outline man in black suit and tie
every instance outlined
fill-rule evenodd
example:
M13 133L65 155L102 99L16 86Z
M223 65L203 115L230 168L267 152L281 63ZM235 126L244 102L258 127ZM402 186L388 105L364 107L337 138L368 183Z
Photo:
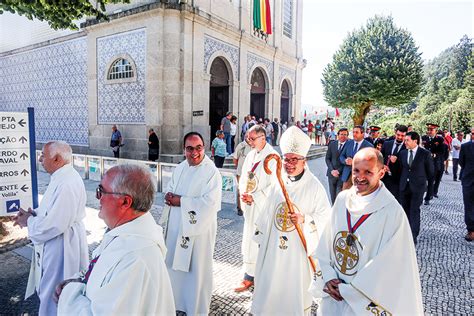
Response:
M331 199L333 205L337 195L342 189L343 182L342 182L341 178L343 166L339 160L340 154L348 138L348 128L340 128L337 134L338 136L338 141L331 141L328 146L325 160L328 168L327 173L328 180Z
M343 190L348 189L352 186L352 179L351 175L352 169L352 159L354 156L360 149L368 147L374 147L371 143L364 139L364 130L363 126L358 125L353 128L353 140L348 140L341 152L339 159L341 163L344 167L342 173L341 179L343 182Z
M460 177L462 186L463 194L463 198L465 210L465 221L468 233L466 234L465 239L470 242L474 240L474 128L471 128L471 141L462 144L459 156L459 163L461 167L461 172Z
M387 188L400 203L400 192L399 188L400 184L401 166L401 162L398 158L401 151L405 149L404 141L407 131L407 127L404 125L398 125L396 129L395 136L394 140L384 142L383 146L381 151L384 158L384 163L386 172L382 180Z
M420 138L419 134L415 132L407 132L405 139L406 150L401 151L399 157L402 167L400 179L400 195L401 203L407 215L415 244L417 243L417 239L420 229L420 207L423 201L423 196L427 188L428 179L431 179L434 173L434 167L431 155L429 151L419 146Z

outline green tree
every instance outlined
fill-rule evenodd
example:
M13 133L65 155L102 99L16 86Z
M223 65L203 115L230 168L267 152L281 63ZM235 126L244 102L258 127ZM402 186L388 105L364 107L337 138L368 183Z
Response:
M423 66L420 54L410 33L403 29L399 28L395 25L392 17L376 16L368 20L366 26L350 33L333 57L333 61L324 69L322 81L325 99L332 107L349 108L354 109L353 124L363 124L366 116L370 109L374 105L394 107L409 103L418 95L422 84Z
M431 122L439 124L443 129L446 128L454 132L458 130L467 131L473 123L474 109L474 83L473 54L473 48L472 39L465 35L460 39L459 43L446 49L433 59L426 62L424 69L424 78L425 84L416 102L416 110L411 116L412 122L416 129L423 130L425 124Z
M90 0L64 0L58 1L36 0L2 0L0 3L0 15L5 11L24 16L31 20L35 18L41 21L47 21L53 29L79 29L73 22L87 16L94 16L100 20L107 20L106 9L106 4L111 3L129 3L131 0L95 0L96 5L92 4Z

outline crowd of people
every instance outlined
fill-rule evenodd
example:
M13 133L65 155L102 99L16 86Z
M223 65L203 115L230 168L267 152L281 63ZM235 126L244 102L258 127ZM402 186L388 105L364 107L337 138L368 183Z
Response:
M314 121L305 119L302 121L296 121L292 116L289 122L283 122L278 118L274 118L273 121L268 118L256 118L256 116L248 114L245 117L240 129L240 139L245 141L245 134L253 125L261 125L265 130L267 143L273 146L278 146L280 143L280 137L285 132L288 127L295 126L302 130L306 134L310 137L311 143L316 145L327 146L331 140L336 140L337 136L335 129L335 123L331 117L328 117L322 121L318 120ZM224 134L221 138L226 145L226 154L222 153L218 156L216 164L218 168L222 167L223 162L220 158L227 156L233 155L235 148L235 138L237 126L237 117L231 112L227 112L225 117L222 118L219 129L216 133L216 139L220 138L219 135ZM211 154L215 157L217 155Z
M443 174L449 174L447 167L450 155L452 156L453 170L453 180L458 182L458 167L461 161L460 156L461 148L464 143L472 143L464 139L463 131L458 131L454 140L447 130L440 131L438 124L428 123L425 135L421 136L410 126L396 124L393 136L380 135L381 128L377 126L370 126L364 139L364 128L360 126L353 127L353 140L348 139L349 134L346 128L339 129L337 142L330 143L326 154L327 174L332 202L333 204L338 193L352 186L350 174L352 164L351 159L358 150L365 147L373 147L383 155L385 173L381 181L403 207L410 223L415 244L420 230L420 208L421 204L428 205L433 198L439 198L438 193ZM472 203L469 199L464 201L466 208L466 218L467 232L465 239L469 241L474 240L473 225L474 219L470 213ZM470 173L470 161L463 158L463 166L467 166L462 182L463 189L471 185L467 178ZM470 155L469 150L465 150L464 155Z
M307 166L306 157L313 142L308 133L295 125L277 134L282 156L274 150L268 135L269 120L246 128L243 142L237 145L233 158L238 167L239 207L244 219L243 235L241 249L243 257L242 282L233 290L239 294L254 287L251 309L253 315L293 314L309 316L313 300L319 300L318 315L374 314L379 315L423 315L423 307L420 280L415 248L420 227L420 205L437 196L439 185L438 176L444 172L445 139L437 135L437 125L428 123L424 137L402 125L396 126L395 133L377 150L379 127L371 127L371 136L364 139L364 127L354 126L351 140L347 128L339 128L336 140L330 142L326 157L330 194L329 201L323 186ZM49 142L43 148L40 161L46 171L51 174L51 180L38 209L20 210L14 219L16 224L27 229L34 246L34 253L26 295L37 293L40 299L39 315L78 314L174 315L177 311L192 315L209 314L213 284L213 256L217 233L217 213L221 208L222 178L215 164L205 153L205 141L198 132L189 132L183 139L185 160L175 168L164 198L165 206L158 226L150 213L156 189L148 170L136 165L117 165L106 172L95 192L100 204L99 216L107 226L102 242L94 251L89 262L84 224L86 196L83 180L71 165L72 150L68 144L58 141ZM474 141L467 143L459 132L453 142L453 158L460 167L467 227L466 240L473 241ZM232 139L231 129L224 128L213 143L214 155L229 149L225 140Z

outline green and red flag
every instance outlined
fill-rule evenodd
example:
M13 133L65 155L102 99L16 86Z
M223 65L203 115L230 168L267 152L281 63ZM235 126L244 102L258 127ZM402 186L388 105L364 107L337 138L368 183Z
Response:
M272 34L270 4L270 0L254 0L253 19L254 29L258 30L266 34Z

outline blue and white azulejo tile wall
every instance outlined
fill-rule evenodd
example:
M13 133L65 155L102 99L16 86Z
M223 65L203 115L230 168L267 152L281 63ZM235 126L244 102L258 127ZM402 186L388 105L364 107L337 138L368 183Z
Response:
M97 39L97 55L98 67L97 71L98 81L98 124L145 124L145 85L146 53L146 32L144 28L136 30L104 37ZM136 67L136 81L132 82L116 83L107 83L107 66L118 56L122 56L127 55L131 57Z
M8 111L25 112L27 107L35 107L36 138L37 142L46 142L50 140L63 140L72 145L88 146L88 115L87 92L87 43L85 37L76 39L0 58L0 111Z

